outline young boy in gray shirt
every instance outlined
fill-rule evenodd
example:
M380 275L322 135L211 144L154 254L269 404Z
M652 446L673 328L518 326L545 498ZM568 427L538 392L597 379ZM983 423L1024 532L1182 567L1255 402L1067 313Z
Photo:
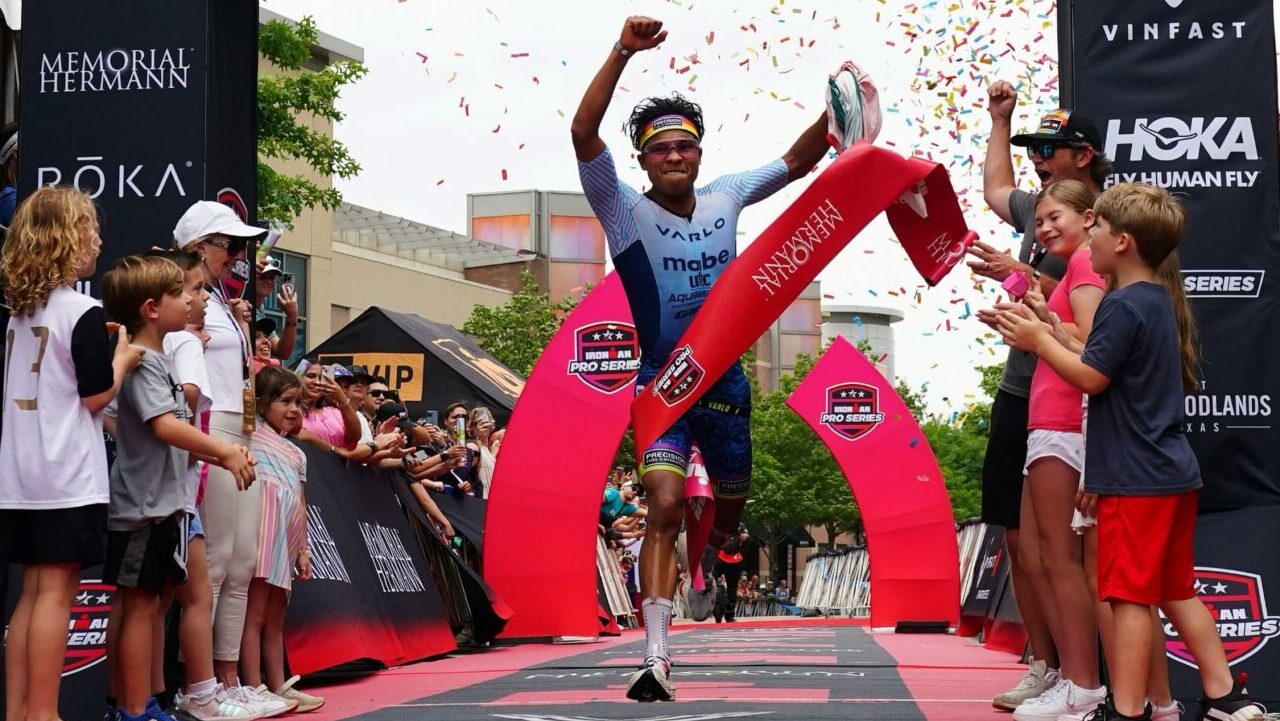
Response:
M104 568L104 581L118 586L118 611L113 610L112 622L120 625L108 648L114 686L107 700L120 721L172 721L152 697L151 678L162 659L152 657L152 632L162 607L161 598L186 579L187 508L191 503L186 475L189 454L227 468L247 485L255 477L249 449L213 439L189 424L190 412L170 359L163 352L163 336L185 327L189 302L180 268L166 258L133 256L120 260L102 279L105 307L144 352L138 369L124 381L117 399L116 420L117 456L110 473L107 557Z

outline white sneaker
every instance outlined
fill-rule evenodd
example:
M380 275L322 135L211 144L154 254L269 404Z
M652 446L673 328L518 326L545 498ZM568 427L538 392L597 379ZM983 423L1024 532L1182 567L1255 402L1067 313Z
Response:
M259 713L259 718L270 718L286 713L292 709L292 705L286 703L282 700L268 700L260 695L252 688L245 686L235 686L227 689L228 695L234 700Z
M294 675L280 688L273 692L277 696L287 701L296 701L297 705L294 711L296 713L304 713L320 709L325 703L325 698L310 695L293 688L294 684L300 680L300 676Z
M1091 712L1106 700L1107 691L1105 686L1094 689L1082 689L1069 680L1063 679L1052 689L1041 696L1024 702L1014 712L1013 717L1015 721L1057 721L1061 716L1082 712Z
M218 684L213 692L209 693L202 699L193 695L186 695L179 690L175 696L175 708L181 713L200 721L252 721L262 717L262 712L236 700L222 684Z
M291 713L295 711L299 704L296 700L287 699L277 695L270 691L265 684L262 684L252 690L260 697L269 702L276 702L284 704L288 709L282 713Z
M656 657L649 657L641 668L632 675L628 683L627 698L642 702L663 701L674 701L675 697L674 688L670 681L670 664L668 660Z
M1059 680L1059 672L1055 669L1049 669L1043 660L1033 660L1027 672L1013 689L999 694L993 698L993 706L1000 709L1011 711L1015 710L1020 704L1030 699L1038 697L1056 685Z

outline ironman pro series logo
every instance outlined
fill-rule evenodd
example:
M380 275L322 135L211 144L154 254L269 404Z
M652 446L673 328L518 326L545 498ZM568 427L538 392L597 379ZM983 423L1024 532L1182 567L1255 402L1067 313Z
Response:
M827 388L826 411L821 414L820 422L845 439L855 441L869 433L884 420L884 415L879 408L879 390L874 386L850 381Z
M575 332L575 353L568 366L568 373L576 376L591 388L606 394L612 394L634 382L640 363L640 353L637 334L634 325L622 322L603 321L578 328Z
M1280 617L1272 616L1268 613L1261 576L1256 574L1228 569L1197 566L1194 570L1196 592L1213 617L1222 640L1228 664L1235 664L1257 653L1266 643L1280 634ZM1162 615L1162 620L1166 636L1166 652L1169 657L1186 665L1196 668L1194 660L1174 628Z
M108 619L115 590L114 586L95 580L81 580L77 594L73 599L68 629L68 640L62 675L67 676L98 664L105 659Z

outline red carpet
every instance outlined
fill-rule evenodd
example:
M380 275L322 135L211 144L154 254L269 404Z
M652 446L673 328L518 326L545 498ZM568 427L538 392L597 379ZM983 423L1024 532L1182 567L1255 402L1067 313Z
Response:
M1008 721L1009 716L991 709L990 696L1013 685L1025 670L1012 655L986 650L969 639L940 635L868 634L856 620L773 619L729 625L684 624L672 628L677 704L644 706L624 700L625 682L642 649L643 632L627 630L622 636L584 644L529 644L483 649L306 689L329 700L327 706L310 716L316 721L364 717L362 721L519 718L536 719L650 719L687 714L702 718L729 718L759 714L771 719L840 719L844 721Z

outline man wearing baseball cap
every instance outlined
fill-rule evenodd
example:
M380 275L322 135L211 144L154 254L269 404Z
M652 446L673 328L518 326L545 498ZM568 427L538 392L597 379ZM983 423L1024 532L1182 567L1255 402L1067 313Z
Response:
M278 307L284 314L284 325L282 331L278 333L273 331L269 336L272 356L282 361L288 361L295 350L298 324L298 300L293 286L284 275L280 262L274 255L269 255L259 263L256 284L257 297L259 305L255 313L259 319L266 317L263 306L268 298L275 295ZM276 284L281 281L279 293L276 295Z
M1019 273L1028 281L1037 278L1041 293L1047 298L1065 271L1064 261L1035 248L1035 193L1017 187L1010 144L1026 148L1042 187L1059 180L1078 180L1096 194L1112 169L1096 126L1086 115L1063 108L1043 116L1035 132L1010 137L1012 117L1018 94L1010 83L998 80L988 89L992 124L983 171L985 200L995 213L1024 236L1016 257L979 241L968 250L976 258L967 263L975 274L1002 283ZM1020 554L1019 543L1036 544L1033 513L1022 514L1030 388L1036 357L1011 347L994 401L983 473L982 521L1005 528L1016 599L1032 646L1033 662L1028 672L1015 688L994 697L993 706L1010 710L1052 688L1058 680L1058 654L1042 609L1051 602L1040 597L1048 589L1048 580L1038 562L1025 565L1022 561L1039 557L1031 544ZM980 311L977 318L988 325L994 318L993 311ZM1027 534L1020 532L1025 521Z

